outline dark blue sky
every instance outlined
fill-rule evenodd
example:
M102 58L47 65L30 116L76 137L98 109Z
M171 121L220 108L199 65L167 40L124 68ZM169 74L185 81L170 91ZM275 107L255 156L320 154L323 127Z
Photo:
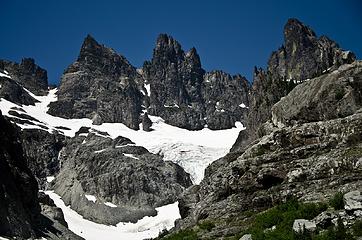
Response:
M68 0L59 1L55 0L0 0L0 58L19 62L22 57L33 57L40 66L48 70L49 81L57 84L64 69L76 59L82 42L87 33L93 34L97 41L113 48L124 56L136 67L142 66L144 61L150 59L158 33L168 33L180 42L185 50L195 46L200 55L203 66L206 70L220 69L233 74L240 73L251 80L253 65L264 67L272 51L277 49L283 43L283 27L288 18L295 17L311 27L319 35L326 35L339 43L342 48L354 51L360 59L362 55L362 3L358 0L335 0L273 1L241 1L224 0L216 1L188 0L176 1L166 0L100 1L86 0L82 1Z

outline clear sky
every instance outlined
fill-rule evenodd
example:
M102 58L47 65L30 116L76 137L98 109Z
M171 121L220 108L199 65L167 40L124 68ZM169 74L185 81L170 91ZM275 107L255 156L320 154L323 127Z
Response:
M251 80L254 66L265 67L271 52L279 47L283 41L283 27L289 17L297 18L311 27L319 35L326 35L339 43L342 48L354 51L360 59L362 55L362 1L356 0L296 0L284 1L200 0L182 0L178 1L166 0L104 0L100 1L88 0L0 0L0 58L19 62L24 57L33 57L39 65L48 71L49 82L58 83L65 68L77 58L82 41L89 32L97 41L113 48L124 56L136 67L142 66L143 62L151 58L156 39L159 33L168 33L179 41L185 50L196 47L205 70L221 69L232 74L240 73Z

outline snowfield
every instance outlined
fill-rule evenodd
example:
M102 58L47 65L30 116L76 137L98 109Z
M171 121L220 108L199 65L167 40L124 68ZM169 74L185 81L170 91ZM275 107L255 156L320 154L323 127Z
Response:
M165 160L171 161L179 164L190 174L194 183L199 184L203 177L205 168L212 162L225 155L229 150L236 139L240 131L244 129L241 123L237 123L235 128L215 131L208 129L204 129L197 131L191 131L172 126L167 124L159 117L153 116L149 116L153 123L152 127L153 131L149 132L141 130L137 131L130 129L123 124L119 123L105 123L101 125L92 125L91 119L66 119L52 116L47 113L49 103L57 100L56 93L58 89L52 89L47 96L36 96L28 91L29 94L39 101L35 106L20 106L8 101L4 99L0 99L0 109L3 115L10 116L9 112L12 107L22 108L29 115L35 118L41 122L40 124L36 122L32 121L36 125L22 124L16 124L23 129L28 128L34 128L43 129L38 125L43 125L49 128L47 131L51 132L55 130L60 130L55 127L62 127L70 130L61 130L66 136L73 137L80 127L85 126L107 133L113 138L120 136L127 137L137 145L143 146L153 153L162 155ZM56 205L62 209L69 227L72 231L88 240L105 239L105 240L122 239L129 239L134 240L155 237L164 229L171 229L174 225L174 221L180 217L178 206L178 202L158 208L157 207L158 215L154 217L145 217L136 223L120 223L115 226L109 226L95 223L85 219L69 207L64 205L64 203L58 195L51 191L45 192L53 199ZM96 201L92 196L88 196L90 201ZM47 180L52 181L54 177L50 175ZM114 207L112 203L107 203L107 206ZM132 155L127 156L137 158Z
M101 239L110 240L121 240L125 239L134 240L138 240L157 237L159 233L164 229L171 229L174 225L174 221L180 217L178 206L178 202L157 208L157 215L154 217L145 217L141 219L136 223L119 223L115 226L109 226L95 223L85 219L80 215L69 207L65 205L60 196L52 191L44 191L54 202L57 206L61 208L64 214L64 217L71 231L87 240L97 240Z

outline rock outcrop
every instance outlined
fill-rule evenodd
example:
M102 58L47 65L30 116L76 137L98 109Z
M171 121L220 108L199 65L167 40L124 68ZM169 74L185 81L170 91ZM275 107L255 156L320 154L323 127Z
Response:
M46 95L48 91L48 84L47 71L36 65L34 59L28 58L23 58L21 63L17 63L9 61L4 60L0 60L0 70L3 71L5 70L10 76L16 82L31 92L36 95Z
M122 56L118 54L112 49L99 44L88 34L83 43L77 61L70 65L65 71L62 77L58 93L58 101L50 103L49 113L53 115L68 118L88 118L93 119L93 124L100 124L104 122L118 122L123 123L129 127L138 130L140 121L140 115L142 107L143 96L138 86L142 81L141 77L133 66Z
M11 102L21 105L33 105L38 101L35 99L26 91L24 89L20 84L11 78L11 77L6 70L0 70L0 98L3 98Z
M271 119L271 110L272 106L285 96L298 84L312 78L331 72L343 64L352 63L355 59L355 55L349 51L344 51L339 48L338 44L324 36L318 38L313 31L302 23L295 19L289 19L284 28L284 45L277 51L273 52L268 62L267 70L259 69L255 68L254 75L254 79L251 91L249 112L246 123L246 131L241 132L238 139L232 149L232 151L243 150L253 141L264 134L260 128L263 123Z
M295 88L272 108L274 121L269 121L260 126L265 134L242 152L233 152L211 164L205 171L205 177L199 186L194 186L186 191L180 201L180 208L183 219L178 222L177 228L183 228L193 226L200 221L208 221L217 222L219 226L209 233L209 237L220 237L227 233L232 235L242 231L242 226L235 227L234 223L246 218L247 212L251 209L256 212L270 207L291 197L295 197L303 201L327 201L337 192L348 192L362 189L361 169L362 143L362 129L361 86L362 62L358 61L351 64L343 65L334 71L302 83ZM331 101L331 110L321 109L321 105L327 105ZM335 93L339 89L345 89L344 93L337 97Z
M163 161L161 157L150 153L144 148L133 144L129 139L121 137L112 139L103 133L83 128L76 136L68 141L60 154L61 169L55 180L54 188L55 192L62 196L63 201L86 218L96 222L108 224L116 224L122 221L130 221L134 222L143 217L156 215L155 208L175 202L184 189L192 184L189 175L179 166L171 162Z
M231 77L230 75L220 71L214 71L206 74L202 68L200 58L195 48L185 53L182 49L180 44L173 38L165 34L161 34L158 38L153 54L153 59L149 62L145 62L142 70L145 83L150 85L150 105L148 109L149 114L162 117L168 123L175 126L192 130L199 130L206 126L212 129L224 129L234 127L236 121L243 121L247 109L239 106L248 106L248 97L249 85L246 79L239 75Z
M351 115L361 108L362 104L362 83L361 62L354 62L354 63L344 65L330 73L306 82L305 84L296 86L288 95L288 97L283 98L276 104L272 108L272 120L274 124L280 127L287 126L291 126L308 122L313 122L324 121L337 118L345 117Z

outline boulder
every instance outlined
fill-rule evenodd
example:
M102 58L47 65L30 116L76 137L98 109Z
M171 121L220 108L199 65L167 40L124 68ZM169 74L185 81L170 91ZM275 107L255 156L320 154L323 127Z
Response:
M304 233L302 232L307 231L314 232L316 229L316 225L314 221L310 221L305 219L296 219L293 224L293 230L297 233Z
M239 240L252 240L252 235L250 234L246 234L242 236Z
M357 191L352 191L345 194L344 195L343 199L344 201L344 207L346 211L351 211L362 210L362 195L360 191L356 190Z

